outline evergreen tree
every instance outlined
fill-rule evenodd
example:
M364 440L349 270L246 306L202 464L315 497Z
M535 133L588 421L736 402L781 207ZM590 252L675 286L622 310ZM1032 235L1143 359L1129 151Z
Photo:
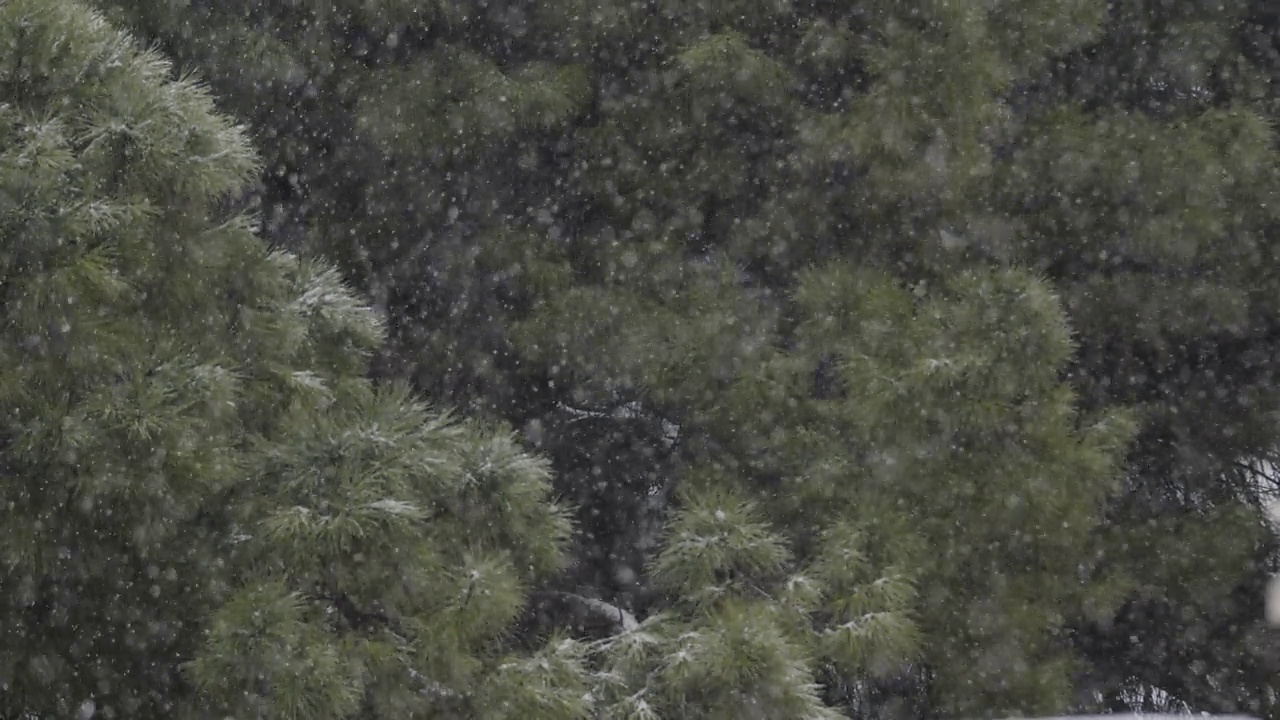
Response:
M1267 466L1275 454L1277 387L1274 362L1279 315L1273 267L1277 186L1275 55L1263 40L1280 26L1265 23L1256 4L1232 1L1212 8L1194 2L1114 2L1101 36L1022 88L1013 101L1022 127L1013 136L1011 160L1001 167L993 203L1000 216L1021 227L1020 242L999 248L1007 258L1041 268L1056 280L1084 341L1072 376L1088 406L1122 403L1140 409L1145 427L1132 456L1126 491L1113 508L1106 564L1133 578L1137 589L1119 617L1084 627L1079 639L1097 665L1086 688L1100 691L1112 708L1123 708L1134 684L1160 689L1200 710L1276 714L1272 685L1277 667L1260 628L1262 583L1277 547L1261 516L1261 496L1274 491L1277 480Z
M1117 2L668 2L350 1L282 6L197 0L182 6L114 0L102 4L211 79L230 109L261 128L268 230L285 243L330 255L388 310L393 351L382 367L439 397L515 423L554 460L560 489L583 507L573 570L557 589L618 604L641 616L674 606L678 622L700 622L645 570L661 547L663 519L702 479L759 508L800 571L816 552L809 535L845 523L898 550L872 562L871 577L912 576L926 662L902 677L861 684L823 678L829 698L902 695L923 712L1059 709L1073 675L1078 705L1120 705L1131 684L1163 688L1196 708L1262 711L1277 664L1248 648L1263 569L1275 546L1259 522L1254 471L1273 451L1276 403L1273 229L1275 20L1267 3ZM1040 369L998 349L1011 337L1062 332L1045 293L1060 296L1076 341L1073 351L1045 350ZM858 323L816 331L841 305L819 297L821 283L882 299L850 314L888 327L881 351L851 346L872 340ZM1126 409L1140 428L1103 533L1093 508L1108 486L1104 459L1121 444ZM1079 518L1029 549L1017 537L1046 534L1054 512ZM998 299L1013 287L1037 300L1037 314ZM930 479L910 495L877 477ZM958 399L938 389L947 372L961 373ZM1070 674L1068 643L1093 663ZM867 366L901 378L891 389L877 385ZM945 449L940 438L970 431L979 436ZM1060 370L1078 396L1044 378ZM955 568L928 550L954 547ZM977 420L956 430L941 416ZM904 416L917 407L939 425ZM1052 499L1070 487L1073 506ZM992 498L1028 508L989 507Z
M547 463L522 453L510 437L428 411L401 387L377 385L365 378L369 358L384 339L379 318L345 288L332 268L266 247L246 215L226 206L260 170L242 130L214 111L208 93L190 78L172 79L170 66L73 0L13 0L0 4L0 303L0 558L0 717L380 718L385 717L584 717L585 676L577 664L557 693L527 688L531 674L508 669L537 667L565 654L559 645L522 655L506 635L525 604L525 587L562 565L567 517L550 502Z

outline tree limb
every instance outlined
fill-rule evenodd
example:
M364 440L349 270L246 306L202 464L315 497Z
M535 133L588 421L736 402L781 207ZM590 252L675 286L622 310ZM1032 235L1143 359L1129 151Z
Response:
M549 621L557 625L570 627L592 635L611 636L631 631L639 627L639 623L631 612L602 600L564 591L535 591L530 593L530 603L538 613L545 615Z

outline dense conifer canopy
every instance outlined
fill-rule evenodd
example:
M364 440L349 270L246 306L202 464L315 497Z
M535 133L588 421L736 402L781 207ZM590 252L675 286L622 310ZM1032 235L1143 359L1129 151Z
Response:
M376 385L364 377L370 355L383 343L381 320L346 289L333 269L266 246L247 216L224 207L258 172L257 159L240 128L216 112L207 92L82 5L71 1L14 0L0 4L0 464L0 558L0 717L221 717L298 718L404 717L492 702L514 682L502 668L528 659L506 654L503 634L523 608L527 583L560 567L568 520L550 501L547 464L522 452L509 436L481 430L429 411L400 387Z
M370 718L415 712L447 717L963 717L1165 706L1276 715L1277 643L1259 630L1262 580L1277 552L1261 514L1280 416L1275 133L1280 19L1264 0L724 1L327 0L311 2L98 0L103 15L209 83L211 95L65 0L11 0L0 6L0 289L6 300L0 362L0 456L9 504L13 637L18 709L74 708L101 681L66 671L79 652L110 674L113 706L159 708L196 690L228 713ZM537 461L502 433L448 421L420 406L422 395L485 423L520 428ZM573 534L553 497L576 508ZM80 626L123 629L86 641Z

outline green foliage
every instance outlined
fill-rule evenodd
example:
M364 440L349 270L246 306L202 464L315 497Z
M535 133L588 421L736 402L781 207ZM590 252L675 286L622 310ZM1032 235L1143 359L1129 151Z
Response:
M479 717L501 719L532 718L536 720L574 720L594 717L593 696L589 693L587 648L571 640L555 638L535 656L528 658L514 658L500 664L484 686L479 705Z
M609 676L610 705L644 714L750 712L710 675L679 676L706 690L704 705L683 705L650 680L688 627L729 648L748 617L769 649L750 650L762 673L820 683L823 704L862 716L1014 713L1123 707L1127 677L1204 709L1266 713L1278 664L1255 649L1255 588L1276 543L1258 527L1257 467L1273 456L1277 425L1275 222L1276 15L1266 4L1079 0L637 3L624 0L291 3L102 1L127 23L209 78L227 108L258 128L268 233L291 249L328 255L388 312L391 344L377 366L439 399L525 429L555 462L557 489L583 502L576 560L558 583L641 616L636 664ZM463 567L554 567L545 545L525 546L511 535L483 541ZM716 565L764 575L758 597L706 577ZM855 609L873 601L909 605L892 626L860 621ZM557 523L523 510L534 536L558 536ZM814 696L797 684L782 711L803 714ZM696 561L672 550L714 538L715 553ZM747 524L717 536L716 508ZM372 520L352 515L340 521L369 534ZM499 573L492 588L503 595L518 579ZM903 665L913 646L924 662ZM841 576L831 556L854 566Z
M517 131L556 127L579 113L590 91L585 73L575 66L555 67L539 62L506 72L482 56L467 51L443 52L402 69L394 69L369 78L369 86L362 89L357 127L388 150L398 154L444 156L458 149L502 143Z
M779 537L758 519L753 505L721 493L713 493L706 497L689 499L689 506L676 516L669 527L664 551L655 562L653 577L656 586L676 598L677 603L688 602L699 608L717 604L721 598L737 595L750 595L756 581L777 579L789 559L787 549Z
M601 643L604 675L598 695L605 700L604 718L833 718L842 716L824 702L817 673L820 659L831 658L857 671L868 668L870 658L886 657L893 663L914 655L917 640L910 619L910 590L897 578L848 582L851 566L828 561L808 571L796 572L784 539L764 521L754 504L723 488L694 492L671 524L653 569L654 582L671 597L670 607L639 625ZM820 609L827 596L838 610L834 616Z
M570 522L551 501L548 464L523 453L512 438L426 410L402 386L377 386L365 377L369 359L384 341L381 321L323 264L268 250L247 216L226 210L226 198L240 193L259 168L242 130L214 111L208 92L191 80L172 80L170 66L75 1L14 0L0 5L0 511L3 515L0 632L0 716L70 715L89 702L103 716L326 718L470 715L488 683L510 683L508 665L529 660L512 654L508 632L524 605L526 585L560 568ZM513 692L507 714L534 718L539 704Z
M307 618L307 601L279 585L247 589L222 607L212 618L207 651L191 663L192 673L204 697L237 699L230 706L231 716L265 715L284 718L341 718L350 716L361 705L363 685L360 664L350 662L351 650L325 630L319 618Z
M952 657L980 658L988 653L1037 657L1037 663L998 666L999 684L966 705L964 688L947 686L959 712L981 713L1000 704L1040 712L1067 702L1062 681L1050 688L1036 677L1056 661L1055 625L1101 601L1105 580L1083 589L1075 578L1118 478L1118 461L1133 431L1124 414L1092 419L1080 417L1059 375L1073 349L1062 312L1042 282L1018 272L958 274L941 288L913 294L879 273L834 265L804 275L796 294L800 322L792 350L773 361L774 369L743 379L722 411L725 423L746 447L765 448L751 470L782 481L771 503L795 527L828 520L840 530L814 547L818 558L838 557L849 573L869 565L885 576L870 583L895 601L914 600L894 578L907 570L917 581L926 655L937 667L939 682L973 682L982 664L955 673L945 666ZM825 396L793 404L785 420L757 413L758 421L745 419L779 383L792 388L805 382L825 357L838 369ZM851 593L831 607L841 624L863 602L861 593ZM836 634L873 634L884 631L870 617ZM854 654L847 658L866 668L867 658ZM998 620L997 624L971 636L970 631ZM859 548L858 532L868 535Z

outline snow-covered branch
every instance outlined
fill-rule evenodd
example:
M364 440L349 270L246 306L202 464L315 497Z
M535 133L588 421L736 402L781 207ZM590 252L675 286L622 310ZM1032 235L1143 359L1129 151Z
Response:
M613 635L634 630L640 626L633 613L602 600L564 591L535 591L530 594L532 602L538 610L550 613L557 621L608 635Z

